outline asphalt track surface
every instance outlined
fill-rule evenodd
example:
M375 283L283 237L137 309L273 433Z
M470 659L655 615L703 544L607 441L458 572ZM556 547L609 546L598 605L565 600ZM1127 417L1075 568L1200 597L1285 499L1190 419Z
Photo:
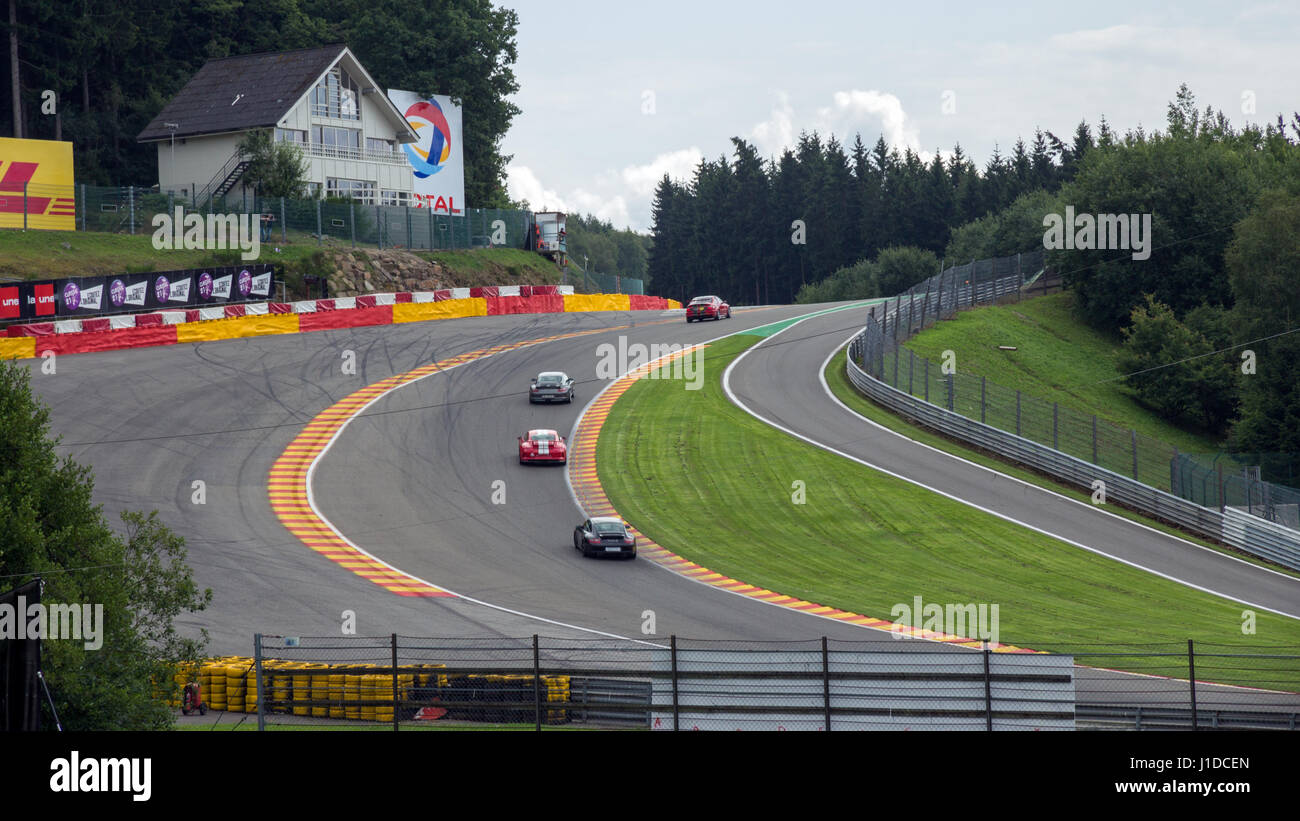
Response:
M214 589L213 606L177 626L209 630L211 652L251 654L253 635L339 636L343 610L355 611L357 634L487 638L539 635L578 640L610 635L662 643L671 634L707 639L776 640L819 637L890 640L887 634L799 613L715 589L641 561L584 560L571 546L572 530L582 520L560 467L518 465L515 438L528 428L551 427L568 436L582 408L607 382L596 378L600 343L694 343L816 310L801 306L736 312L735 319L687 324L679 312L578 313L471 318L64 356L51 376L30 361L33 389L51 408L51 428L64 440L60 452L94 468L95 498L116 525L119 510L158 510L162 520L185 538L198 585ZM409 574L497 607L451 598L422 599L399 597L313 553L284 528L271 510L267 492L268 469L294 436L320 411L361 387L440 359L494 345L601 327L614 330L501 353L408 385L378 401L352 422L318 465L312 486L317 506L352 542ZM525 397L529 378L542 370L565 370L578 381L575 404L530 405ZM655 611L656 635L642 635L642 613ZM491 503L495 480L505 481L506 505ZM356 375L342 373L343 352L355 351ZM205 482L206 503L193 504L194 481Z
M472 638L543 636L578 641L612 636L661 643L671 634L693 638L762 641L819 638L891 642L889 634L793 611L688 580L645 561L584 560L571 546L572 529L582 518L560 468L518 465L515 437L529 428L551 427L568 436L582 408L607 382L596 377L600 344L696 344L735 331L812 313L822 305L737 310L734 320L686 324L680 312L583 313L487 317L254 338L59 357L56 374L42 374L39 361L30 362L34 390L51 408L51 429L64 438L61 452L95 468L95 495L113 522L120 509L158 510L162 520L186 539L197 583L215 590L210 609L177 622L182 629L207 628L213 654L251 654L253 634L338 637L343 610L355 611L358 634ZM267 471L293 437L318 413L359 388L437 360L490 346L595 328L605 332L516 349L414 382L380 399L352 422L317 465L312 486L316 506L354 543L391 565L467 598L408 598L395 595L308 550L279 523L267 498ZM863 322L862 310L848 310L805 321L765 342L737 367L732 383L745 403L776 421L870 459L900 447L883 460L894 470L914 469L942 484L965 472L960 464L873 430L826 397L817 378L824 358ZM1244 578L1257 585L1248 600L1263 598L1285 612L1296 610L1297 583L1139 529L1017 485L981 469L966 489L982 504L1052 516L1078 541L1119 526L1119 544L1179 553L1183 569L1211 587ZM574 405L529 405L527 379L541 370L565 370L578 381ZM1147 680L1139 687L1113 688L1158 699L1178 683ZM892 643L895 648L940 649L941 645L919 641ZM655 613L656 634L640 632L646 609ZM194 481L205 482L206 503L193 503ZM356 374L343 374L340 362L355 351ZM501 481L507 503L491 501Z

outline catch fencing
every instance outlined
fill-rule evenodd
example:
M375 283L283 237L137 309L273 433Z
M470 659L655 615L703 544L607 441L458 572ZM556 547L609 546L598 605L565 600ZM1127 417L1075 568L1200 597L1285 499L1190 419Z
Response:
M1095 481L1103 481L1107 498L1175 524L1201 536L1221 541L1292 568L1300 569L1300 532L1286 526L1300 505L1300 493L1259 480L1257 473L1213 472L1179 454L1175 447L1102 419L989 382L985 377L962 373L919 356L901 344L925 328L966 308L1019 299L1026 273L1041 263L1041 251L1031 255L993 259L948 269L871 310L865 328L850 344L848 378L868 397L924 425L1032 467L1068 483L1096 491Z
M377 637L289 638L258 634L253 656L209 660L195 674L218 723L256 721L259 729L308 725L393 731L491 725L517 729L606 728L736 730L957 730L1156 728L1169 726L1297 729L1300 702L1300 647L1171 644L1063 646L1038 653L1003 653L920 640L707 641L670 637L649 641L530 638L455 639L390 636Z

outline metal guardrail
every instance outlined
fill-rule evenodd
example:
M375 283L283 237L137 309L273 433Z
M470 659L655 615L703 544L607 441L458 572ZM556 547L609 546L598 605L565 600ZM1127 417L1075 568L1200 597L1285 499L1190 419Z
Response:
M1125 707L1078 704L1075 711L1076 728L1082 730L1112 730L1116 729L1155 730L1219 729L1224 730L1300 730L1300 713L1249 711L1196 710L1196 723L1192 719L1192 710L1188 708L1146 707Z
M1043 472L1059 480L1090 490L1096 480L1104 481L1107 498L1180 527L1199 536L1216 540L1292 569L1300 570L1300 532L1230 508L1222 512L1208 508L1053 448L975 420L894 387L884 382L886 348L896 357L898 340L886 336L880 321L889 322L897 329L905 306L909 332L917 310L933 319L951 313L963 306L981 303L981 289L995 296L1019 289L1019 275L982 283L959 285L955 276L949 301L940 278L937 303L930 307L932 287L925 288L924 304L916 308L920 290L916 288L910 298L881 306L880 320L874 307L863 331L850 342L846 373L854 386L874 401L925 426Z

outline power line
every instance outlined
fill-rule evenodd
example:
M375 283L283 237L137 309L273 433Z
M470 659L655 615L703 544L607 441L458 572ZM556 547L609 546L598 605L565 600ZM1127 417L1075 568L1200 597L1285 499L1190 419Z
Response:
M1244 346L1276 338L1300 331L1300 327L1295 327L1278 333L1237 344L1218 350L1181 359L1174 362L1159 365L1097 382L1092 384L1103 384L1109 382L1126 379L1130 377L1170 367L1191 361L1228 352Z

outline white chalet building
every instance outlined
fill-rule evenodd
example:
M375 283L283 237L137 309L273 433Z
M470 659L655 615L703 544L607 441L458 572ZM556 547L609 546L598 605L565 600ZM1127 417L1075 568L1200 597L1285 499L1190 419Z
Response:
M274 129L274 139L298 144L307 159L309 189L315 195L352 197L365 204L410 205L414 176L399 144L417 142L417 134L345 45L314 48L209 60L137 137L138 142L156 143L160 191L203 206L214 197L246 198L251 207L253 194L242 179L248 163L237 153L237 144L249 131Z

